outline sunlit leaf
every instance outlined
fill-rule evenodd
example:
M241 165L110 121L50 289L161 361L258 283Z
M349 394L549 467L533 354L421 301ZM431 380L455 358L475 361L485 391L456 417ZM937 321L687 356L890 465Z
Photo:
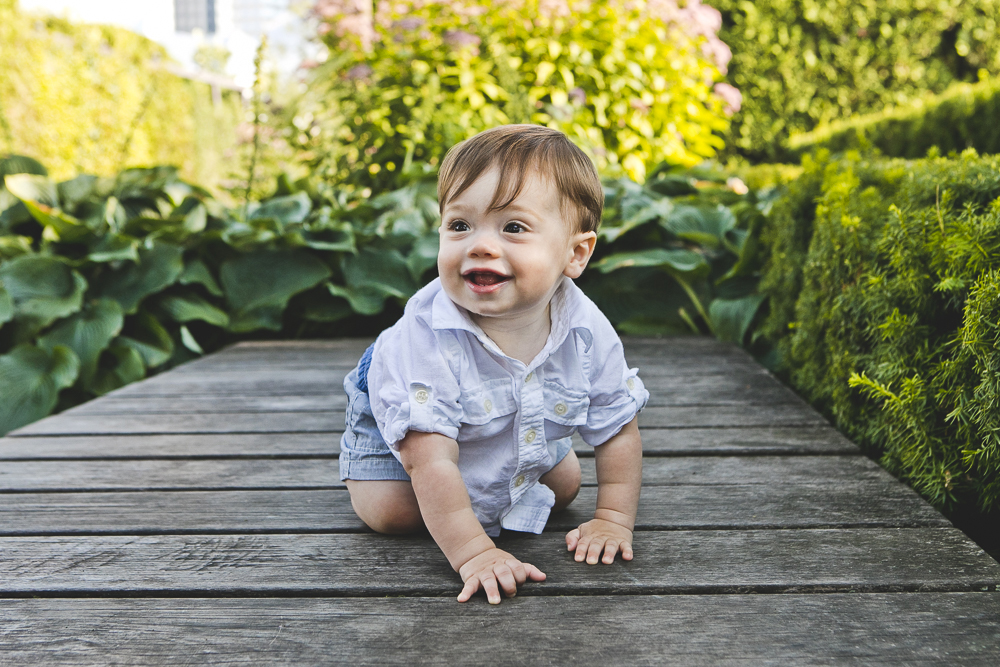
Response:
M58 190L56 184L45 176L22 173L21 174L4 176L4 182L8 190L20 200L34 202L49 207L59 207Z
M180 328L181 340L185 348L199 355L204 354L203 350L188 328L183 325Z
M122 234L104 234L93 247L87 257L89 261L100 263L118 261L126 261L139 262L139 241L134 237Z
M249 219L273 219L285 224L304 222L312 208L312 203L307 193L300 192L293 195L273 198L264 202L250 214Z
M225 327L229 325L229 318L228 314L201 297L192 294L182 296L178 295L166 296L159 300L159 306L170 315L175 322L188 322L194 320L200 320L219 327Z

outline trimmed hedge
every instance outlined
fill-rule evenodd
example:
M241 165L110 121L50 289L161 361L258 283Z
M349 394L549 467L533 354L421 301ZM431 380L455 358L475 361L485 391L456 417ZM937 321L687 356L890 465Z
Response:
M782 154L784 139L794 132L809 132L818 125L903 104L922 97L926 92L941 93L954 81L976 82L981 69L992 76L1000 73L1000 0L770 0L761 3L742 0L712 0L711 4L723 13L723 26L718 35L733 51L727 80L744 94L742 109L733 118L726 148L752 159L774 161Z
M769 254L760 289L770 296L770 312L759 333L779 349L783 372L797 390L832 419L837 426L880 458L882 463L942 510L977 509L986 513L1000 509L1000 299L1000 157L979 157L970 150L957 159L871 160L850 154L834 161L827 152L803 161L804 173L773 206L762 241Z
M793 135L787 140L791 156L824 148L835 152L872 146L887 157L921 158L936 150L938 155L972 148L983 154L1000 153L1000 123L983 119L1000 119L1000 80L994 79L974 84L955 84L940 96L930 95L913 105L887 109L877 113L852 117L848 120L820 127L809 133Z

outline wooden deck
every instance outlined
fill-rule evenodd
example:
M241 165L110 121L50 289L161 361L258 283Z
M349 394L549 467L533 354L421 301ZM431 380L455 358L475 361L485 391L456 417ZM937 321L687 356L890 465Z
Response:
M2 665L187 663L326 664L803 664L1000 664L1000 566L908 488L891 478L739 349L707 339L627 340L629 363L639 367L653 398L640 418L645 450L644 486L635 539L636 559L610 566L577 564L565 550L563 533L591 514L596 495L592 452L580 443L585 487L569 511L554 516L541 536L505 534L499 543L547 572L549 578L494 608L480 596L464 606L454 601L461 584L429 537L393 538L370 534L356 517L338 474L337 453L345 403L340 384L368 341L244 343L23 428L0 441L0 657Z

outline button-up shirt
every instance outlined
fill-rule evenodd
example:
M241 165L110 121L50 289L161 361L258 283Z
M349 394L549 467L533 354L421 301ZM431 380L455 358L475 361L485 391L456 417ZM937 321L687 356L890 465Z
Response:
M488 534L498 535L500 528L541 533L555 499L553 492L538 481L554 464L559 442L578 432L586 443L597 447L618 433L644 407L649 395L635 371L626 365L621 341L608 320L570 279L564 277L550 304L551 331L543 349L528 365L505 354L462 309L452 302L436 279L408 301L403 317L377 338L368 377L371 408L381 433L393 454L399 459L399 444L409 430L440 433L459 442L458 466L476 514Z

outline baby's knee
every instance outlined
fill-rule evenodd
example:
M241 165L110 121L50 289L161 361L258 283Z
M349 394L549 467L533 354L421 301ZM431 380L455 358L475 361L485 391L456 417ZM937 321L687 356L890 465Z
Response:
M559 511L566 508L577 496L581 487L581 481L582 475L579 461L574 452L570 451L555 467L543 476L540 481L550 488L555 496L555 502L552 511Z
M385 481L358 481L348 480L347 485L350 492L352 507L359 518L375 532L386 534L408 534L424 531L424 525L414 493L409 482Z

